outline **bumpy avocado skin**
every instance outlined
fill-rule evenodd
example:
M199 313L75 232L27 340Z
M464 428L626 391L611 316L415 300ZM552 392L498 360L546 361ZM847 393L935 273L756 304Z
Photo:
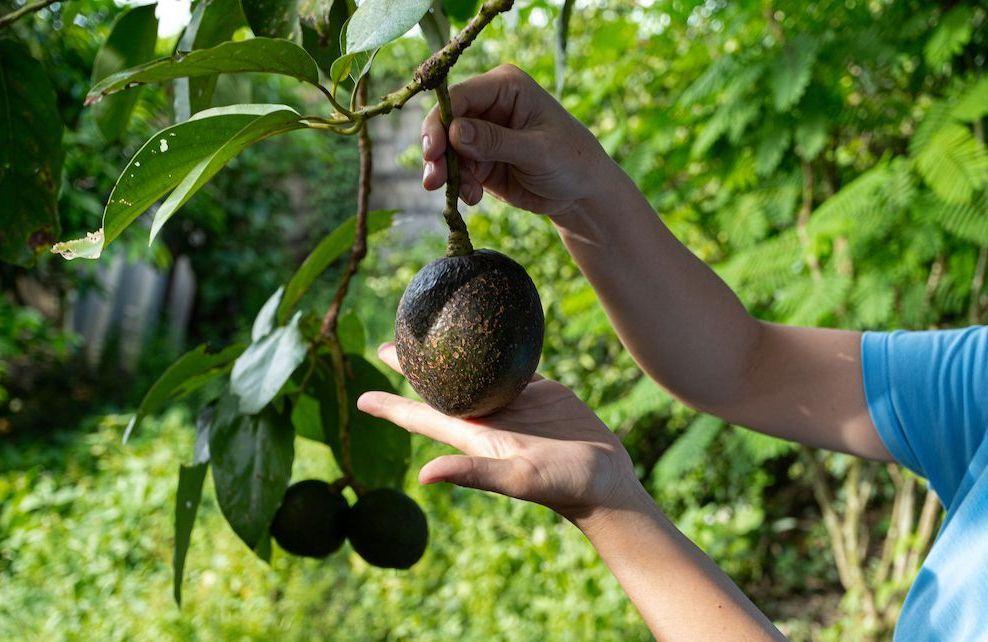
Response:
M440 258L427 265L412 279L400 301L395 326L395 341L398 359L404 373L415 390L429 405L451 416L478 417L490 414L509 404L529 382L538 364L544 335L544 316L536 287L522 266L503 254L485 248L464 256Z
M308 557L323 558L338 550L346 537L346 528L349 506L342 495L332 490L329 484L321 480L311 479L298 482L289 487L271 525L271 534L282 548L291 554Z
M387 488L381 488L369 492L360 497L352 510L348 525L348 537L352 547L367 563L381 568L408 569L422 557L428 541L428 525L424 513L410 497L398 491Z

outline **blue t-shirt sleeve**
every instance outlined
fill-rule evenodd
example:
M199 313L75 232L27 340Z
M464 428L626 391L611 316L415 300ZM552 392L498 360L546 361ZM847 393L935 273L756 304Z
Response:
M928 480L944 505L948 507L975 453L988 432L988 326L976 326L959 330L877 333L865 333L862 342L862 364L866 398L873 421L883 442L896 460Z

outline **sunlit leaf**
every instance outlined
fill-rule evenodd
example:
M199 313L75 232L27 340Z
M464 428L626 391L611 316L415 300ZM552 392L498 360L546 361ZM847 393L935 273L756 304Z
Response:
M307 351L307 345L298 327L302 312L298 312L287 325L279 327L265 335L262 339L251 344L236 361L231 373L230 390L240 401L239 412L243 414L253 414L262 410L278 393L304 359Z
M272 294L259 311L252 326L251 335L251 341L257 342L269 333L274 327L276 320L276 313L285 289L283 285Z
M431 0L365 0L357 9L349 21L346 30L346 53L350 54L374 50L398 38L414 27L431 6Z
M338 226L329 234L323 238L292 276L287 285L278 312L278 320L283 323L293 311L298 302L320 275L352 245L356 226L356 217L350 217ZM376 210L368 213L368 233L371 234L390 227L393 217L397 210Z
M99 101L109 94L141 84L162 82L183 77L200 77L226 73L259 72L281 74L314 84L318 83L318 68L311 56L302 48L287 40L264 38L255 38L242 41L226 42L211 48L195 50L187 53L181 52L109 75L91 88L87 96L87 104Z

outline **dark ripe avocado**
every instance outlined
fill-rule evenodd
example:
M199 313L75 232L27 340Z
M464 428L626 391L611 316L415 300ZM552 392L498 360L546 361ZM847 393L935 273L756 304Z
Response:
M413 500L401 492L387 488L380 488L362 495L352 509L348 521L347 536L354 550L371 565L383 568L408 569L421 558L425 550L428 538L428 525L424 513Z
M275 515L270 529L271 534L283 549L294 555L323 558L339 549L345 538L349 506L343 496L331 488L329 484L321 480L311 479L295 483L288 488L282 503Z
M543 341L544 316L536 287L522 266L506 256L491 250L477 250L467 255L440 258L426 265L410 282L399 303L395 327L395 341L398 359L404 373L415 390L428 404L448 415L464 417L477 417L490 414L509 404L529 382L538 364Z

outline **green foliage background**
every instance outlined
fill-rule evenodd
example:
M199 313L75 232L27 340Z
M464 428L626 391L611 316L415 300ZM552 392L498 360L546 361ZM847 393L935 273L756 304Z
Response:
M759 317L787 323L866 329L946 327L982 322L987 306L984 281L988 228L986 10L983 4L906 1L692 3L670 0L639 6L599 2L580 3L572 19L563 104L594 131L637 182L677 236L717 269ZM129 447L118 442L127 418L93 402L88 420L58 419L63 429L44 441L0 442L0 636L52 639L206 639L623 640L650 639L635 611L577 531L544 509L466 490L408 486L430 518L431 542L424 561L405 574L371 569L348 551L321 564L276 553L270 569L249 553L223 522L209 484L188 560L185 605L176 610L169 592L174 471L192 449L191 415L180 408L147 425ZM546 303L547 334L542 371L574 388L624 440L643 482L678 523L796 640L865 639L856 598L843 593L800 454L792 446L695 415L643 377L616 339L593 295L546 220L512 211L489 200L468 221L475 244L503 250L527 266ZM166 233L160 258L192 248L205 280L197 305L196 335L223 340L245 335L254 312L308 250L301 228L317 239L353 210L353 146L309 131L254 147L218 176ZM62 225L71 232L89 229L127 152L150 132L168 99L158 92L144 91L133 140L108 155L87 116L73 110L86 84L95 48L89 35L72 29L35 35L50 46L68 131ZM508 60L525 68L545 87L555 86L552 24L559 4L534 0L491 26L454 71L459 78ZM396 299L416 269L441 252L441 239L426 239L411 249L379 235L348 302L362 317L372 344L389 338ZM5 366L30 342L60 360L72 342L9 302L0 311ZM375 73L381 92L407 75L426 50L418 41L402 41L383 51ZM329 169L308 213L294 213L287 192L269 186ZM294 476L332 478L336 472L327 448L300 441ZM883 472L867 521L879 540L895 488ZM272 101L308 100L283 83L267 80L250 88ZM415 439L412 470L443 450ZM82 280L77 270L45 264L51 279ZM847 473L846 457L826 462L838 482ZM104 28L113 12L96 2L94 11ZM902 586L875 587L892 595ZM4 271L7 293L14 272Z

